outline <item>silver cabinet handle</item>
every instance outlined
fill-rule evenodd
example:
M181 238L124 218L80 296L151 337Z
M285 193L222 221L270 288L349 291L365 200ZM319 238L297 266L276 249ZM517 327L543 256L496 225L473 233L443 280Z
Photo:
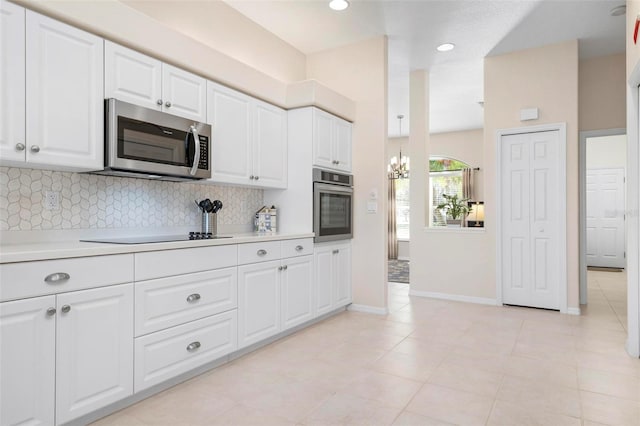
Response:
M70 279L70 275L67 273L62 272L58 272L47 275L43 280L49 284L57 284Z
M201 343L198 341L197 341L190 343L186 348L186 350L189 352L193 352L200 348L201 347Z
M70 305L63 305L61 309L62 312L64 313L68 313L71 309Z
M173 104L169 101L166 101L165 104L166 107L171 107L172 105Z
M336 249L332 251L333 254L337 254L340 252L338 251L340 250Z
M195 302L201 299L201 298L200 294L196 293L189 295L186 299L186 301L190 303Z
M260 256L265 256L267 253L267 251L263 249L261 249L257 251L257 255Z
M282 271L284 269L283 266L279 266L278 269L280 271Z
M38 153L40 151L40 147L37 145L32 145L30 148L31 152L36 153Z
M304 248L303 246L299 245L298 244L295 248L295 250L299 252L303 250Z
M286 266L285 264L283 267L283 270L287 270L288 268L287 264Z
M56 309L53 307L49 307L46 312L47 316L52 316L56 314Z
M249 178L251 179L249 180L253 180L254 178L254 177L252 174Z
M259 179L259 176L255 176L254 179L257 180Z
M25 145L22 143L17 143L15 146L16 151L24 151L25 149Z
M336 163L337 165L341 163L340 162L339 160L336 160Z
M156 103L158 103L156 104L162 106L163 102L162 99L158 99Z

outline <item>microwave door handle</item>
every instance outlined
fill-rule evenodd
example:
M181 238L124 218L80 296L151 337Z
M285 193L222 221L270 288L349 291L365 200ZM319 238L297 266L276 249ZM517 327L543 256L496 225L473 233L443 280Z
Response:
M195 176L197 172L200 159L200 144L199 135L195 126L191 124L190 131L193 135L195 144L195 149L193 163L190 171L190 175Z

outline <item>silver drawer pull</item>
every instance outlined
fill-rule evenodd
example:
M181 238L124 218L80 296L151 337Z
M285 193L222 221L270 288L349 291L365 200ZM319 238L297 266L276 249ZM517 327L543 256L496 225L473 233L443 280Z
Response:
M46 313L48 316L52 316L56 314L56 308L52 307L51 307L47 309Z
M188 352L193 352L200 348L201 344L200 342L196 341L191 343L186 348Z
M337 254L340 252L338 251L340 250L336 249L332 251L333 254Z
M288 268L287 264L286 266L285 264L283 267L283 270L287 270Z
M303 250L304 248L303 246L299 245L298 244L295 248L295 250L299 252Z
M196 294L192 294L187 297L186 301L190 303L195 302L201 299L201 298L200 294L194 293Z
M257 251L257 255L260 256L265 256L267 253L267 251L263 249L261 249Z
M67 313L70 312L71 308L70 305L63 305L61 309L61 310L63 313Z
M50 284L57 284L70 279L70 275L68 273L60 272L56 272L58 273L54 273L47 275L44 279L44 281Z
M279 266L278 269L280 271L282 271L284 269L283 266Z

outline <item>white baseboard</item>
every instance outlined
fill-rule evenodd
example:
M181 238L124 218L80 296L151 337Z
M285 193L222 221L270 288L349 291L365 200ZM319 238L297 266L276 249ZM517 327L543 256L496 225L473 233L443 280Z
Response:
M567 314L572 315L576 315L580 316L581 314L581 309L578 307L568 307L566 313Z
M351 311L367 313L379 315L386 315L389 313L387 308L376 307L367 305L353 304L348 306L348 310Z
M409 261L410 259L410 257L402 257L398 256L397 260Z
M411 296L425 297L430 298L446 300L479 304L490 305L496 306L498 302L494 299L460 295L441 293L436 292L420 291L410 289L409 294Z

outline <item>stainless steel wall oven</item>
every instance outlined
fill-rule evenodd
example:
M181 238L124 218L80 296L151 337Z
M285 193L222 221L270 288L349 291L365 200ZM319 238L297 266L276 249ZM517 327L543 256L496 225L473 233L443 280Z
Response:
M313 169L314 213L313 219L315 236L314 241L318 242L347 239L353 238L353 176L321 169Z

